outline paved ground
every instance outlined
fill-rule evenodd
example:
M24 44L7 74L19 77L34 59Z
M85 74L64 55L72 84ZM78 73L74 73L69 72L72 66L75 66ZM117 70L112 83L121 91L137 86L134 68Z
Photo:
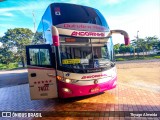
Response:
M141 112L148 111L160 111L160 95L159 88L160 86L159 81L160 79L153 75L160 73L159 66L160 62L150 62L148 63L144 63L122 64L117 65L118 69L118 84L117 88L100 94L84 97L75 98L69 99L59 99L41 100L37 100L31 101L29 95L28 84L19 85L10 87L0 88L0 110L3 111L61 111L59 117L50 118L51 117L41 118L41 119L45 120L49 120L51 119L56 120L60 120L62 119L67 120L71 120L75 119L80 120L111 120L109 119L115 120L128 119L126 120L135 119L143 119L160 120L160 118L156 117L143 117L139 118L121 117L120 113L115 111L130 111L130 113L137 111ZM144 78L144 74L143 71L147 73L146 69L148 69L151 74L146 73L146 76L150 77L152 74L152 79ZM66 117L60 117L62 115L62 111L70 111L65 114ZM78 113L82 113L85 111L83 115L81 114L79 115L75 114L75 111L82 111ZM126 76L130 78L134 77L135 75L139 77L129 80L128 80ZM143 84L144 86L134 83L139 83L139 81L144 82ZM145 84L149 84L150 86L155 85L154 87L146 87ZM110 111L109 114L112 117L108 117L108 112L103 113L105 111ZM80 116L78 117L73 117L75 115ZM154 70L150 68L154 66ZM101 111L102 113L96 112ZM69 117L70 114L72 117ZM36 118L39 120L40 118ZM14 119L17 120L17 118ZM34 118L29 118L32 119Z
M4 97L0 97L0 107L1 111L160 111L160 94L158 93L151 92L134 87L125 85L119 83L119 84L116 89L112 90L96 95L94 95L86 97L77 98L64 100L65 99L59 99L41 100L37 100L31 101L29 97L28 84L11 87L3 88L0 89L1 96L3 96ZM95 118L93 117L83 117L83 118L92 120ZM106 117L96 117L96 119L101 118L101 119ZM66 119L72 120L70 119L72 118L66 117L68 118L64 117ZM149 118L143 117L143 119L147 119ZM57 118L61 119L63 118L57 117ZM119 116L115 118L119 119ZM121 119L126 119L122 117L121 117ZM107 116L106 119L108 118Z
M13 86L23 84L29 83L28 82L27 70L25 69L21 69L19 70L5 71L0 71L0 88L9 86Z
M117 66L118 70L118 76L119 82L123 83L123 84L135 86L139 88L151 91L158 92L160 93L160 60L137 60L139 61L135 61L129 62L127 61L126 63L122 62L118 62Z

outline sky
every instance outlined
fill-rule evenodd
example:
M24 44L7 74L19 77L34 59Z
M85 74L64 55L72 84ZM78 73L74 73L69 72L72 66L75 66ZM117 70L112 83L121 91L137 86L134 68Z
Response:
M99 10L103 15L106 19L108 23L111 30L117 29L121 29L127 31L129 35L131 40L135 39L137 35L137 32L140 38L144 38L150 36L156 36L160 39L160 0L5 0L2 2L0 2L0 36L2 37L7 30L7 29L18 28L28 28L34 31L34 20L37 28L38 25L42 15L49 4L52 3L56 2L71 3L83 5L93 7ZM114 44L123 42L123 36L119 35L113 35L113 40ZM34 18L33 16L34 13Z

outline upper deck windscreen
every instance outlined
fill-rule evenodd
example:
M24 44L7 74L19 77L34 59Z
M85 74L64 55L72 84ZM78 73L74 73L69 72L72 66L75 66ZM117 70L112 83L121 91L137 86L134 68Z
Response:
M53 3L55 4L51 4L51 8L52 14L53 25L56 25L64 23L87 23L94 24L106 27L108 28L108 26L106 22L106 21L101 13L97 10L89 7L77 5L72 4L58 3Z

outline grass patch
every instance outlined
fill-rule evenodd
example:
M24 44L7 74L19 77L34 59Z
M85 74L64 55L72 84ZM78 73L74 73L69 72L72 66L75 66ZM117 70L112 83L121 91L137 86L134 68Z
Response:
M154 56L154 58L159 59L160 59L160 56Z
M4 64L0 64L0 70L7 69L7 66Z
M0 64L0 70L3 70L10 69L8 70L18 68L18 63L9 63L11 64L6 65L8 64Z
M123 58L117 58L116 61L125 61L125 59Z
M149 60L156 59L160 59L160 56L158 55L148 55L142 56L144 55L135 56L131 55L133 56L116 56L115 59L116 57L116 61L123 61L136 60Z

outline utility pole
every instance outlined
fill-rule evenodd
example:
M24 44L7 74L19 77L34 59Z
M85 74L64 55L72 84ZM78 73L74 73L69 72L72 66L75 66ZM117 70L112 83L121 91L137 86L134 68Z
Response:
M34 28L34 34L36 31L36 21L34 13L34 11L32 11L33 20Z
M137 40L137 44L138 48L137 51L138 57L139 59L139 45L138 41L139 37L138 35L139 31L137 31L137 38L136 36Z
M138 32L137 30L137 42L139 37L138 34L139 30Z

